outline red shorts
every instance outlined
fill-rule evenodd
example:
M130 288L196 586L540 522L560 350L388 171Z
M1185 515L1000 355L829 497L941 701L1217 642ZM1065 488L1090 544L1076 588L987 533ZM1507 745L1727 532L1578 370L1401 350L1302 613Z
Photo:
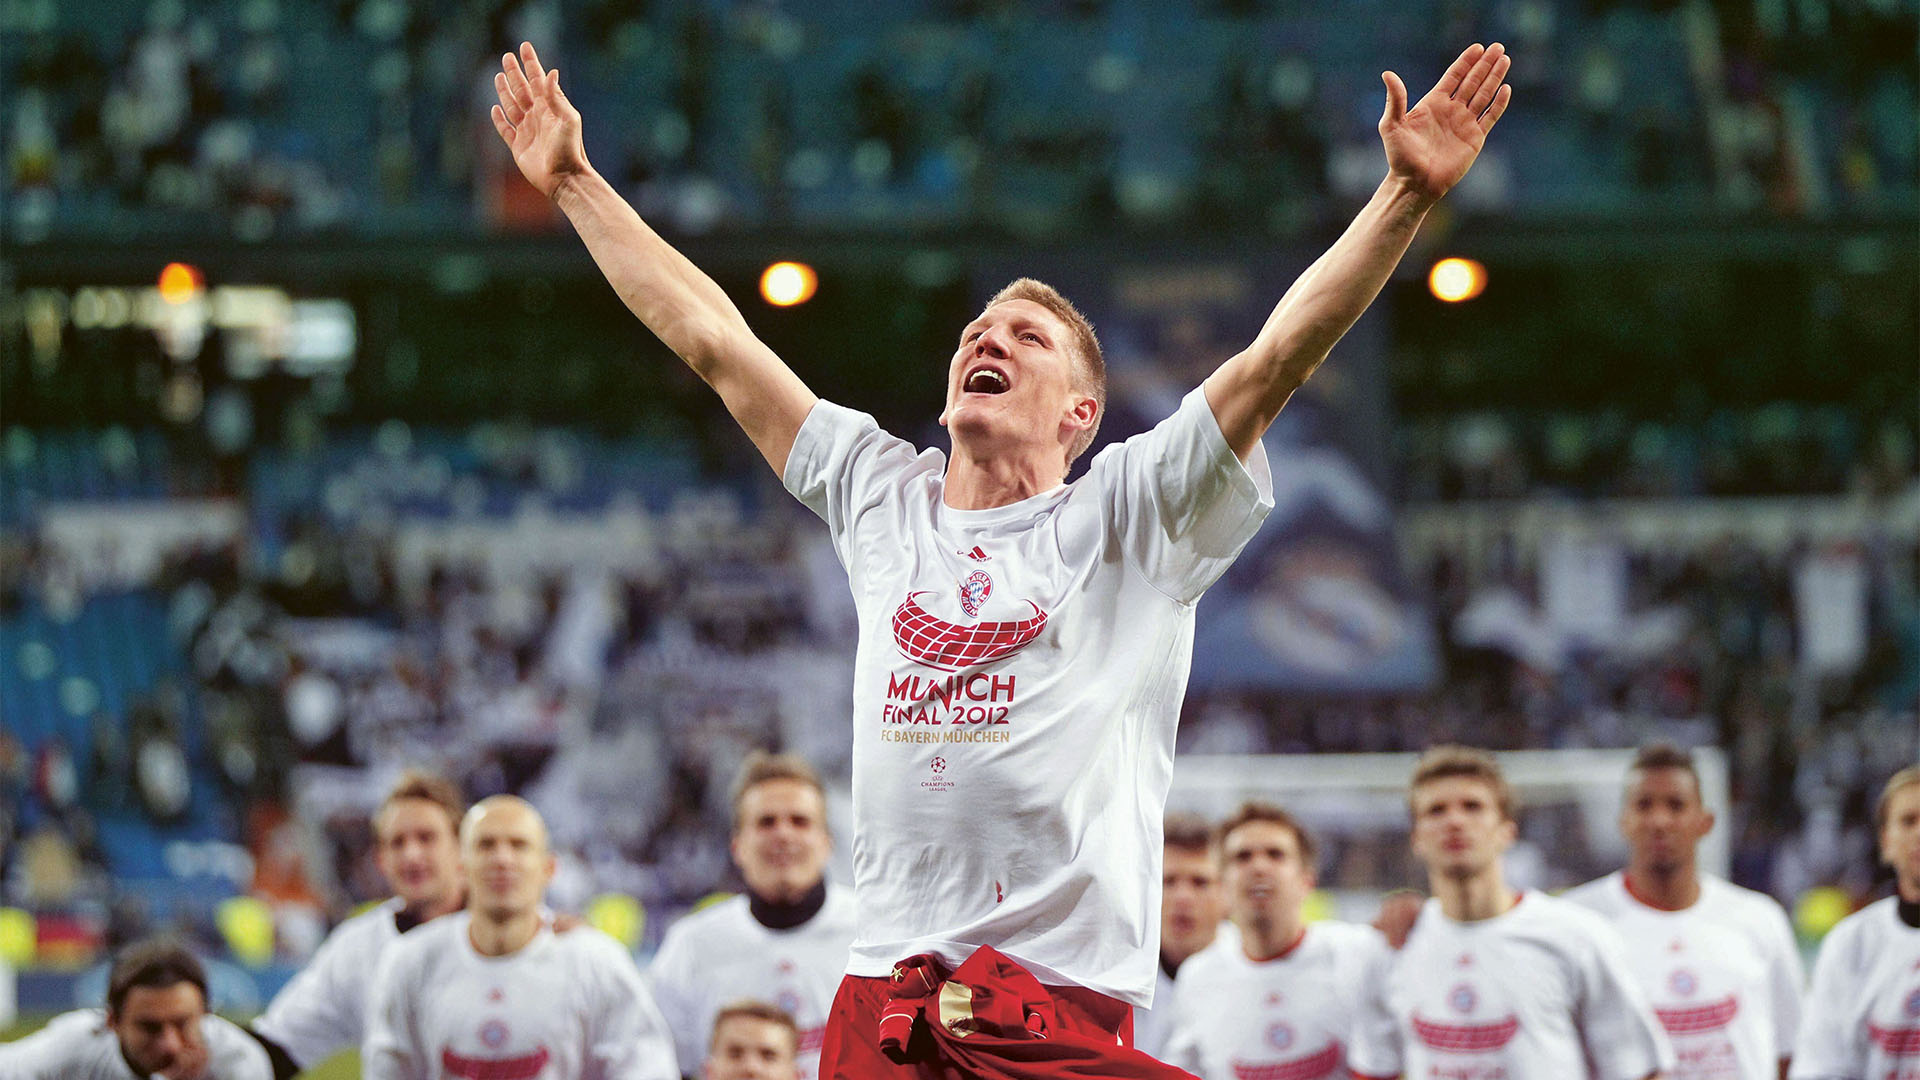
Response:
M894 989L889 978L845 976L835 996L826 1026L818 1074L819 1080L866 1080L872 1076L896 1080L953 1080L969 1075L951 1066L934 1064L899 1065L886 1058L878 1047L878 1030L881 1012ZM1131 1047L1133 1038L1133 1011L1130 1005L1093 990L1075 986L1048 986L1061 1027Z

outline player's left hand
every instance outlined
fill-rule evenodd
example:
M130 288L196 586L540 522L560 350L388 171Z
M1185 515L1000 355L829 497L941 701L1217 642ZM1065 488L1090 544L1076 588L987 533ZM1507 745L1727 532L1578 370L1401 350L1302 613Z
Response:
M1378 128L1386 151L1390 173L1425 198L1437 200L1464 177L1481 150L1487 134L1507 108L1513 88L1503 83L1511 63L1502 43L1487 48L1473 44L1458 57L1431 91L1409 110L1407 89L1395 72L1382 72L1388 99Z

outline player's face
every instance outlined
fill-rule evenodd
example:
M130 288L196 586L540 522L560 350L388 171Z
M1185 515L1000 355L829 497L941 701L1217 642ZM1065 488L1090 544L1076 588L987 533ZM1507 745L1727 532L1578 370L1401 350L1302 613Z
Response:
M1432 871L1452 878L1469 878L1488 871L1515 840L1516 824L1504 816L1493 788L1486 782L1468 775L1438 778L1421 785L1413 793L1412 847L1417 857Z
M1182 961L1212 943L1224 913L1224 900L1220 884L1220 875L1211 852L1168 846L1164 850L1161 952Z
M755 785L742 794L739 827L731 843L732 854L750 890L765 899L789 903L802 897L820 882L832 844L825 821L824 801L813 785L794 779L773 779Z
M795 1040L791 1029L772 1021L750 1016L733 1016L722 1022L717 1028L705 1072L706 1080L793 1080L797 1076Z
M537 814L525 806L511 803L490 807L470 815L463 840L463 861L469 889L469 905L490 918L505 919L537 908L554 873L554 860L549 850L546 829Z
M1693 863L1697 846L1713 827L1714 815L1704 807L1696 781L1688 771L1677 768L1656 768L1633 771L1624 798L1620 821L1621 832L1632 850L1635 864L1650 871L1668 873Z
M997 450L1036 443L1065 449L1062 440L1093 421L1091 396L1075 388L1074 348L1067 325L1044 306L1029 300L1010 300L993 306L964 328L950 367L946 408L941 417L956 444Z
M1908 899L1920 899L1920 785L1908 785L1894 792L1888 804L1888 815L1880 836L1881 858L1895 869L1902 894Z
M427 800L404 799L392 803L381 815L376 832L376 863L392 890L408 908L437 907L449 903L462 888L458 845L454 823L445 809Z
M1315 870L1306 864L1295 832L1279 822L1252 821L1233 829L1222 840L1223 881L1232 916L1237 923L1270 925L1281 918L1298 919L1304 900L1315 884Z
M118 1012L108 1017L124 1055L141 1076L164 1072L193 1057L205 1057L200 1024L205 1014L205 1001L198 987L189 982L181 982L165 988L135 987L127 993Z

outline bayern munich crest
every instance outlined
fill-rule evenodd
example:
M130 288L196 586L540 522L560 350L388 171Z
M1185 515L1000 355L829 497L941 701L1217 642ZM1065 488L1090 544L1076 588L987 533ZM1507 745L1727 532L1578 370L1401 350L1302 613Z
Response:
M1291 1027L1284 1023L1274 1023L1268 1027L1265 1034L1266 1042L1275 1050L1284 1051L1291 1048L1295 1040L1295 1033Z
M986 572L975 570L959 586L959 603L969 618L977 618L981 609L993 591L992 579Z
M496 1019L487 1021L480 1029L478 1035L481 1043L490 1049L497 1050L506 1044L509 1036L508 1028L504 1023Z
M1478 1005L1477 995L1473 987L1469 984L1461 983L1450 990L1447 999L1449 1005L1455 1010L1461 1013L1472 1013Z
M1920 1018L1920 989L1916 989L1907 996L1904 1002L1904 1011L1908 1018Z
M1669 989L1678 996L1685 997L1693 995L1699 989L1699 981L1693 973L1685 969L1676 969L1671 974L1668 981Z

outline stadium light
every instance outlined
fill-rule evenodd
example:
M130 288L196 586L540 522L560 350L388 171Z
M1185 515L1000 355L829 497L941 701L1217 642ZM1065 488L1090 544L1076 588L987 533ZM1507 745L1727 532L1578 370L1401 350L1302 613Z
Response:
M204 277L199 269L189 264L174 262L166 265L159 274L158 289L161 297L166 303L176 305L185 303L196 297L204 287Z
M1484 265L1474 260L1450 256L1435 263L1428 276L1429 290L1435 298L1448 303L1457 303L1473 299L1483 292L1487 283L1487 275Z
M817 289L818 281L817 274L811 266L801 262L783 261L768 266L760 278L760 293L766 301L774 306L787 307L798 305L812 298Z

